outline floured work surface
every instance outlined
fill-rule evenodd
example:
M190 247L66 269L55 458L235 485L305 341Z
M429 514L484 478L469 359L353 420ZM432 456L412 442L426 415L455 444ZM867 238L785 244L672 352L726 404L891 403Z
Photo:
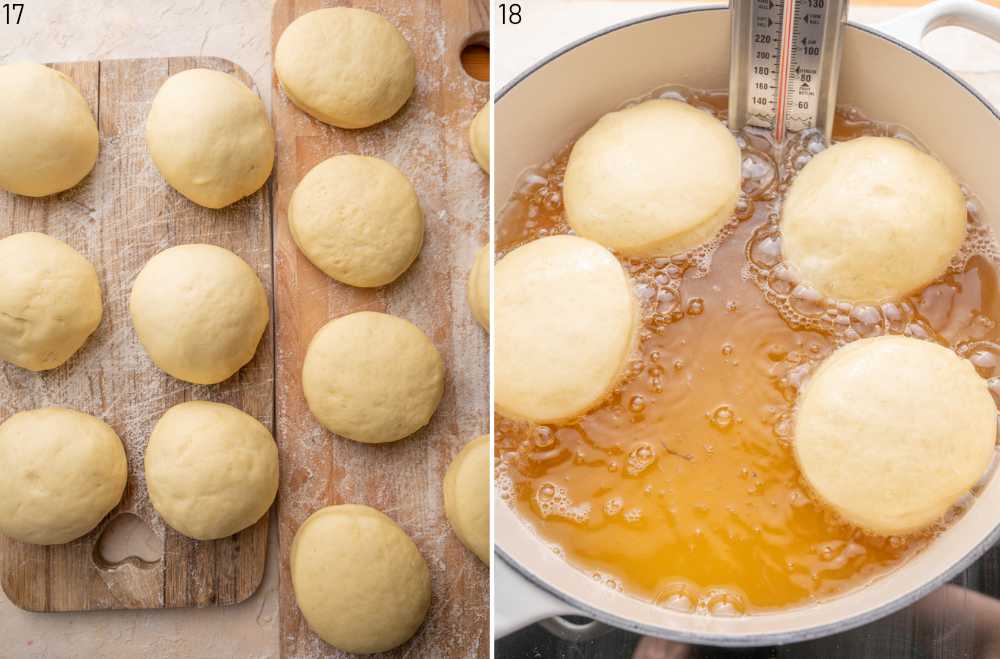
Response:
M0 581L13 603L28 610L58 611L227 605L243 601L257 589L263 576L267 544L267 517L231 538L207 542L191 540L166 527L149 502L143 474L144 448L155 423L170 406L189 400L210 400L234 405L273 429L274 369L273 329L267 329L254 359L235 376L216 386L199 386L176 380L157 369L137 339L128 312L128 298L134 278L151 257L170 246L207 242L232 250L252 266L270 293L272 287L270 205L266 188L224 210L214 211L193 204L167 185L148 156L144 135L146 116L154 95L169 75L198 66L232 73L251 86L251 77L226 60L201 57L90 62L54 65L76 82L98 121L102 149L95 169L77 188L40 200L0 193L0 237L27 231L43 232L68 243L93 263L101 280L104 314L101 324L80 351L58 369L38 374L0 362L0 420L20 411L49 406L71 407L109 422L125 443L129 464L129 481L121 503L93 532L67 545L35 546L0 537ZM149 527L138 555L110 564L102 559L97 543L105 529L124 520ZM139 519L121 518L129 512Z
M279 146L275 194L276 278L278 365L277 416L281 457L279 504L281 646L283 657L341 656L309 630L295 602L287 561L294 533L310 513L329 504L364 503L387 513L413 538L432 570L433 596L428 619L413 639L388 655L415 657L485 657L489 655L489 571L452 533L444 513L442 481L449 462L466 442L488 430L488 336L475 322L466 303L466 278L478 248L488 240L488 179L468 153L467 125L489 96L489 83L474 80L462 70L459 53L469 38L488 29L488 4L483 0L359 0L349 4L380 13L400 29L417 56L417 86L413 97L394 118L367 129L348 131L321 124L293 106L273 80L273 116ZM392 445L363 445L326 432L310 414L302 394L301 367L311 336L329 320L361 309L385 312L407 319L425 331L441 353L447 369L444 398L428 427ZM313 266L296 248L287 225L287 203L298 181L315 165L331 156L352 153L380 157L399 167L414 183L427 224L423 249L413 266L395 282L377 289L359 289L335 282ZM272 38L275 45L287 24L304 13L339 3L316 0L278 0L273 13Z

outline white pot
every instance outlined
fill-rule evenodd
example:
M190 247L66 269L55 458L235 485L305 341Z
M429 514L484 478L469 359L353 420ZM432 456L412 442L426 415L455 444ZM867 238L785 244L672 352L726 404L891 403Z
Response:
M1000 538L1000 473L995 474L968 513L908 562L864 587L821 603L780 612L733 617L716 617L675 612L609 590L558 557L499 499L495 507L495 633L498 638L540 619L563 637L585 637L604 625L571 625L557 616L575 614L635 632L691 643L730 646L751 646L795 642L839 632L870 622L917 601L969 565ZM494 192L499 207L508 199L522 170L547 160L604 114L630 99L669 83L704 89L728 88L730 17L725 7L667 12L618 25L574 43L519 77L499 93L495 107L495 149ZM977 194L985 209L984 216L1000 237L1000 114L957 77L919 51L919 41L926 32L938 26L960 24L1000 40L1000 11L970 0L940 0L882 27L894 36L852 23L845 30L838 103L858 107L869 117L906 126Z

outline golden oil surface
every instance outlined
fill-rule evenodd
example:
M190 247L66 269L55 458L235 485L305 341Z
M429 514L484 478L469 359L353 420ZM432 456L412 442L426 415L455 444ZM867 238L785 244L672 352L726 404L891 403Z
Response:
M624 380L603 404L569 424L537 426L496 416L495 450L498 492L556 553L610 587L674 609L730 615L787 607L829 597L872 580L917 552L934 532L903 538L876 538L840 520L812 495L798 470L791 447L793 407L799 386L818 363L840 344L864 336L892 333L935 339L971 359L995 391L1000 389L993 372L1000 358L1000 336L993 319L1000 317L994 249L990 233L978 223L976 201L970 197L969 239L947 274L907 299L879 306L830 303L794 280L781 262L777 220L784 191L798 170L824 146L819 134L803 133L779 148L760 132L739 134L743 154L744 192L732 221L714 242L689 254L667 259L620 259L632 278L643 310L639 347ZM497 254L542 236L569 232L562 204L562 181L571 144L546 164L526 174L497 221ZM833 140L878 134L914 139L901 129L868 121L854 111L840 111ZM724 119L726 96L670 87L653 95L684 99Z

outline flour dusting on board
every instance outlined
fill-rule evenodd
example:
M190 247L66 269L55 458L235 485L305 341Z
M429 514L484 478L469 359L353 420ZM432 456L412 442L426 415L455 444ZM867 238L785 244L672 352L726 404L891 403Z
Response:
M24 231L41 231L67 242L94 263L101 281L105 314L99 327L79 352L61 367L45 373L34 373L0 362L0 420L18 411L47 406L66 406L94 415L110 424L124 441L129 463L129 481L122 503L108 518L125 511L139 516L165 544L164 560L149 567L125 562L111 569L94 561L94 546L105 523L79 541L45 550L0 538L0 553L17 559L0 561L3 570L28 564L34 578L50 584L44 589L25 587L21 604L49 610L222 605L241 601L254 592L262 575L267 541L266 520L232 538L205 544L190 540L165 527L148 500L143 469L144 448L155 423L170 406L189 400L210 400L232 404L273 428L273 333L269 327L252 362L235 376L216 386L197 386L174 379L156 368L137 339L128 312L128 299L134 278L150 258L167 247L188 243L212 243L232 250L252 266L270 293L272 280L270 213L265 190L218 212L196 206L168 187L147 155L143 129L151 100L168 75L197 66L234 72L232 64L211 57L149 60L124 60L56 66L76 81L98 119L102 150L95 170L77 187L53 197L32 199L0 193L0 237ZM7 585L16 578L4 571ZM51 601L43 601L48 590L53 593Z

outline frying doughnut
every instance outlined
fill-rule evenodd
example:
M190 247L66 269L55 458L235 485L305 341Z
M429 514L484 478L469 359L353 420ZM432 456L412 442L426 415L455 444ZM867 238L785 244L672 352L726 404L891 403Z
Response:
M796 412L794 443L796 457L805 477L817 494L849 521L878 534L893 535L915 531L934 523L981 478L993 457L997 431L997 411L985 380L978 375L971 363L936 343L900 336L883 336L854 342L837 350L821 364L801 393Z
M827 297L850 302L877 302L898 298L942 276L966 235L966 201L958 184L942 163L901 139L885 137L864 137L834 145L816 155L795 178L785 201L781 219L782 255L798 278Z

